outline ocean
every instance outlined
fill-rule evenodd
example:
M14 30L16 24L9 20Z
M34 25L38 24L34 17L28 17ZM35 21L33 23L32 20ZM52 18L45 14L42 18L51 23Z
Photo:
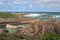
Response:
M35 18L45 20L53 19L58 20L60 21L60 12L38 12L34 13L35 12L31 13L27 13L24 15L30 18Z

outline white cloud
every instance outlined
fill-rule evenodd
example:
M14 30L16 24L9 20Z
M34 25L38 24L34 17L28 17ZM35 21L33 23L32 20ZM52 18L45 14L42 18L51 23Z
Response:
M30 7L34 6L35 4L35 6L40 7L44 8L42 7L52 8L60 8L60 0L19 0L21 1L16 1L17 4L26 4L26 5L31 2L32 4L29 4ZM33 3L34 5L32 5Z
M0 1L0 4L2 4L4 3Z
M9 4L8 5L12 6L16 6L17 4L20 5L25 5L25 6L30 8L34 6L36 6L40 8L46 8L44 7L51 8L60 8L60 0L0 0L0 4L4 3L1 1L8 1Z
M25 7L30 8L34 5L30 4L31 3L27 0L16 0L11 3L15 6L18 5L25 5Z
M12 4L26 4L27 2L28 1L20 0L16 0L12 2L14 3Z
M33 7L33 5L31 4L29 4L29 8Z
M34 0L33 3L39 7L43 7L54 8L60 8L60 0Z

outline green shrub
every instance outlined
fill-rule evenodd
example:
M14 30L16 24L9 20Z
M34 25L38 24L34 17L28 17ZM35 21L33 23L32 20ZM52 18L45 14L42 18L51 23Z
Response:
M60 40L60 34L52 33L47 33L43 35L40 37L42 40Z
M0 40L21 40L22 39L23 40L24 38L22 36L14 34L6 33L0 33Z
M0 12L0 18L15 18L13 19L18 18L20 17L16 16L18 15L12 14L9 12Z
M47 33L43 35L39 35L34 37L29 36L20 34L17 34L13 33L15 34L11 33L0 33L0 40L60 40L60 34L52 33Z

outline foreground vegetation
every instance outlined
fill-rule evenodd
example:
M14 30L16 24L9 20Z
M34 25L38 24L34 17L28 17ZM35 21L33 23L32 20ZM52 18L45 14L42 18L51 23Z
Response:
M0 12L0 18L14 18L12 19L18 18L18 16L14 14L12 14L9 12Z
M11 33L13 34L9 33L0 33L0 40L60 40L60 34L52 33L47 33L43 35L36 36L32 37L24 35L19 34L15 34Z

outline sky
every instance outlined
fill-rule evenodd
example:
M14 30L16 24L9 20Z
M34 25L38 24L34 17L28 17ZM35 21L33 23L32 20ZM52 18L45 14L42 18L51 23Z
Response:
M0 12L60 12L60 0L0 0Z

